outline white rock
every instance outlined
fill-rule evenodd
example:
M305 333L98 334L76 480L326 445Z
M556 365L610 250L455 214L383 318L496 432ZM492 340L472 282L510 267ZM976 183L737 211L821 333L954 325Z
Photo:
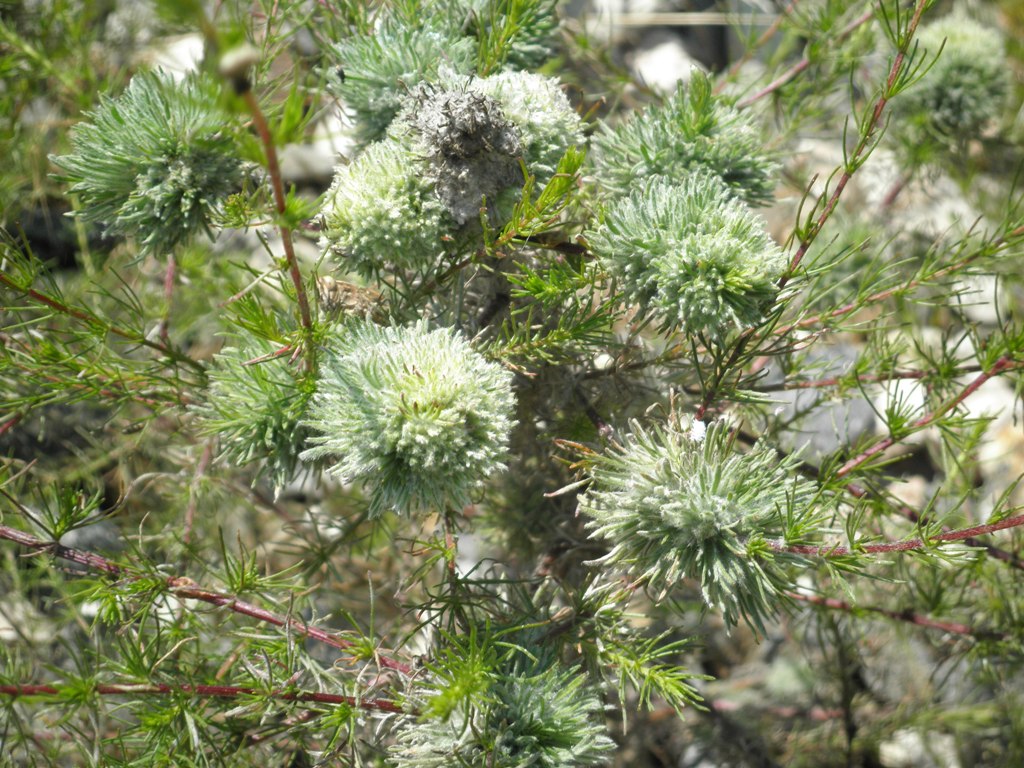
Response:
M667 30L654 30L645 34L636 52L632 55L631 70L636 78L661 94L668 95L675 92L678 82L688 83L695 68L700 69L699 63L689 55L679 35Z
M879 762L887 768L960 768L960 763L956 756L956 748L955 739L951 735L932 731L925 734L915 730L905 729L896 732L891 739L879 745Z

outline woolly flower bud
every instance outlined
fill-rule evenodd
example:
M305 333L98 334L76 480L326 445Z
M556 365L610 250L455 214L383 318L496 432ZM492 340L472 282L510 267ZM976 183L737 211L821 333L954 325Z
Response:
M418 160L402 143L386 139L370 146L351 164L339 167L323 204L321 247L331 251L365 276L370 276L384 264L392 264L401 269L416 270L430 268L444 251L442 237L452 225L442 203L433 192Z
M769 558L753 551L768 538L783 535L791 511L798 515L808 508L816 490L811 483L796 478L792 459L778 462L773 451L758 446L748 453L735 452L723 425L709 426L703 440L695 440L689 430L634 428L621 449L597 458L592 469L593 484L579 500L579 511L590 518L591 535L609 540L612 549L598 563L622 565L656 591L668 590L686 577L698 581L707 607L723 612L727 624L735 624L740 616L759 628L774 613L780 587L788 583Z
M625 298L659 314L667 327L680 327L688 333L701 333L716 339L733 329L758 323L778 291L774 283L787 265L783 253L771 239L757 215L730 194L718 179L707 173L694 173L677 186L664 179L652 179L629 195L611 202L597 231L588 237L590 246L608 272L619 281Z
M376 515L387 509L403 512L460 508L468 503L470 491L481 484L488 474L500 468L512 423L513 398L510 373L476 353L467 341L448 328L429 331L424 323L409 328L353 324L332 357L324 363L307 423L320 433L308 441L315 446L303 452L303 460L331 457L338 460L330 471L348 481L364 481L370 485L370 513Z
M613 128L605 125L592 141L598 179L603 187L618 195L626 194L642 180L654 176L662 176L676 183L683 181L695 170L703 169L717 175L737 197L753 205L768 202L772 197L776 164L763 149L763 141L750 116L715 98L708 80L701 72L695 72L688 87L680 83L676 93L660 106L652 107Z
M1005 107L1011 84L1004 58L1004 40L996 29L986 27L959 10L920 29L915 41L927 54L929 63L937 55L937 59L922 77L895 100L894 105L901 119L899 134L902 141L915 152L914 144L928 141L942 145L956 144L974 138L985 125L998 117Z
M468 706L460 706L446 718L430 717L422 718L399 731L397 740L389 755L390 764L398 768L444 768L455 765L476 768L516 768L527 765L537 768L566 768L604 765L615 744L605 735L600 716L602 704L579 671L549 668L509 675L497 675L482 697Z
M72 132L72 154L51 159L66 172L62 179L72 183L71 191L81 196L83 219L101 222L112 233L137 237L143 253L169 249L202 230L209 231L213 219L223 201L240 187L243 171L230 136L223 132L228 117L217 108L217 89L192 76L180 84L162 72L142 72L136 75L122 95L115 99L101 98L99 107L89 115L91 122L79 124Z

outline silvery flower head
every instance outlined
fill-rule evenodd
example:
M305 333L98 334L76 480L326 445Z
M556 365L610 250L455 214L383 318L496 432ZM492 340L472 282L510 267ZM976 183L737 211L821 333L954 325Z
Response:
M593 156L600 185L615 195L626 195L645 179L659 176L678 184L695 172L703 171L719 177L733 195L753 205L767 203L772 197L777 163L765 149L761 134L750 115L739 111L720 97L716 97L706 76L695 71L689 84L680 83L677 92L660 105L651 106L613 127L603 125L593 139Z
M532 663L498 663L478 676L470 686L462 679L462 690L453 690L449 680L426 679L421 692L428 695L424 708L429 714L398 729L396 741L390 750L389 761L396 768L444 768L455 765L476 768L518 768L528 765L537 768L583 768L605 764L616 746L605 733L600 700L582 671L536 660ZM435 712L434 701L446 699L445 713ZM451 700L461 691L463 700Z
M694 172L677 185L663 178L650 179L627 196L613 200L605 210L601 224L587 240L603 266L618 282L624 298L661 318L663 325L714 339L723 337L730 331L758 323L778 292L775 283L786 267L785 255L769 236L759 216L730 194L724 184L710 172Z
M900 121L897 127L898 138L908 145L923 142L951 146L973 139L1005 109L1012 82L1004 59L1005 43L997 29L983 25L959 9L946 16L921 28L915 38L924 61L930 66L920 78L894 100L894 108Z
M362 481L369 490L371 515L391 509L401 512L458 510L470 502L470 494L493 472L502 469L514 407L510 372L479 355L462 336L450 329L429 330L424 322L410 327L382 327L358 322L345 327L333 353L324 361L307 422L318 434L308 440L313 446L301 454L304 460L325 458L336 462L329 471L349 482Z
M622 566L657 592L667 591L684 579L697 580L707 607L721 612L729 625L742 617L759 628L778 606L777 574L772 564L750 554L747 544L783 535L790 512L808 509L816 488L795 474L794 460L779 460L773 451L760 445L746 453L735 448L724 425L718 422L704 432L673 427L645 429L636 424L621 446L595 458L592 470L593 483L579 501L579 512L589 518L590 535L608 541L612 549L598 562Z
M426 270L436 264L445 252L444 236L454 225L443 204L431 188L423 159L411 150L406 142L387 138L369 146L351 164L338 166L332 186L325 197L321 214L322 230L321 247L333 254L342 265L367 277L388 266L402 270Z

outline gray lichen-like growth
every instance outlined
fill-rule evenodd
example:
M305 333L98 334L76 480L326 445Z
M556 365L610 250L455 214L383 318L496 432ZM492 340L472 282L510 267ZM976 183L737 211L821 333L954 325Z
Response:
M324 458L336 462L329 471L350 482L359 481L368 485L371 515L390 509L402 512L458 510L470 502L470 495L491 473L501 469L511 427L514 398L511 387L512 374L476 353L467 341L451 329L428 330L427 325L381 328L371 324L355 323L345 327L333 353L324 363L307 422L318 433L308 441L312 446L301 455L304 460Z
M784 255L765 230L762 220L743 203L730 195L723 183L709 172L694 172L678 185L660 177L648 181L628 195L614 200L604 213L602 223L588 239L602 266L618 281L624 298L639 305L642 311L657 315L665 326L712 338L722 338L730 331L758 323L778 292L775 283L787 264Z
M470 90L438 92L436 88L426 87L421 89L406 112L406 119L425 149L429 164L424 174L452 218L459 226L480 216L481 200L492 200L510 186L520 187L524 181L520 163L522 148L517 128L504 115L501 105L493 98Z

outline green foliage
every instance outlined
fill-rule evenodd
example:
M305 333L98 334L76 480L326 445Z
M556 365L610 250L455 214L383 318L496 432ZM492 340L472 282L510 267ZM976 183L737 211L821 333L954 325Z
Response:
M766 233L762 223L743 203L731 197L723 184L711 174L695 172L677 186L660 177L649 180L625 197L614 200L605 210L600 226L589 238L591 247L607 271L620 282L623 296L646 312L656 315L665 327L678 327L687 333L717 338L760 321L777 293L776 283L786 265L785 256Z
M604 188L616 196L626 195L640 183L652 177L664 177L668 183L681 184L691 173L703 169L717 175L736 196L754 206L771 201L777 164L766 150L762 138L749 113L742 113L712 93L712 85L704 74L694 71L689 86L680 83L676 92L663 104L650 107L612 127L603 124L594 139L594 160Z
M0 448L0 759L16 765L391 766L799 765L853 768L893 764L892 749L914 737L950 762L994 767L1023 762L1021 567L1021 438L1012 416L1024 389L1021 254L1020 132L997 121L1020 106L1003 73L1022 66L996 35L937 5L829 0L791 5L772 26L748 25L746 55L655 102L574 19L561 31L554 0L374 0L159 3L160 22L141 4L49 0L12 6L0 22L0 148L11 156L0 181ZM131 71L169 27L203 45L202 75ZM337 100L359 144L346 160L300 176L293 161L321 137ZM254 53L221 83L215 63L240 48Z
M79 124L72 134L73 154L52 158L82 203L81 218L103 224L109 232L137 238L142 253L165 252L201 231L211 234L220 205L242 184L243 167L235 155L227 116L218 109L218 87L199 77L189 77L180 83L160 71L139 73L117 99L101 98L100 107L89 115L91 122Z
M450 668L467 669L462 659L446 665L439 677L422 686L437 693L429 700L432 713L402 728L389 757L395 768L437 768L454 765L470 768L512 768L526 764L547 768L604 765L614 745L596 719L601 707L597 697L578 670L540 662L529 650L515 648L505 653L503 659L493 658L488 675L475 674L472 689L452 685ZM445 700L442 713L433 702ZM465 650L472 650L477 642L471 641ZM453 662L449 653L441 658Z
M252 342L240 347L228 346L218 354L209 373L210 385L205 400L195 407L203 422L201 429L205 434L219 436L222 447L222 458L241 467L256 461L275 487L279 489L294 478L300 465L298 457L309 435L308 429L302 424L312 392L312 381L301 373L288 350L268 342Z
M320 433L309 440L314 447L301 454L304 459L334 458L337 462L329 471L350 482L358 480L371 485L371 516L392 509L401 512L460 509L470 501L470 494L490 472L497 470L505 452L512 410L511 374L481 357L454 331L447 329L429 331L423 323L409 328L384 328L362 323L341 328L334 354L324 365L306 423Z

